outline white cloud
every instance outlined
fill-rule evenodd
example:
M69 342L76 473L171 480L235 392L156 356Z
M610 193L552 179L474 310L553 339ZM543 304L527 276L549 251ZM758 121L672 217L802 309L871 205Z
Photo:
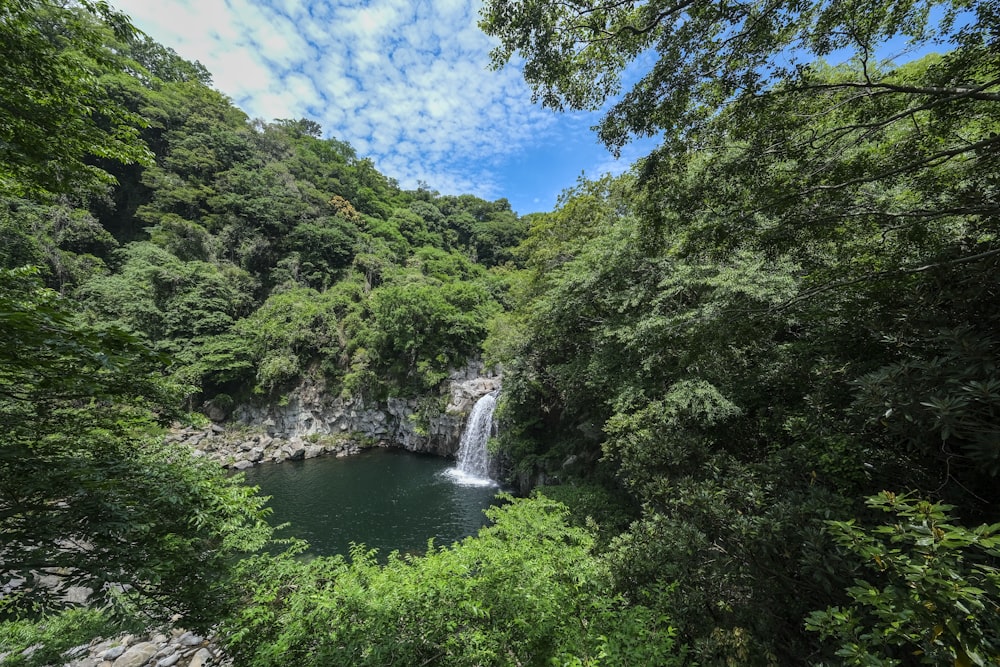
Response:
M515 67L496 72L487 71L490 40L476 28L478 0L437 0L415 3L408 0L269 0L116 0L119 7L131 15L138 26L185 58L201 61L213 75L215 86L235 100L254 118L310 117L322 124L326 134L351 143L361 155L371 156L380 170L411 188L421 180L444 193L473 192L487 198L497 197L495 168L501 160L544 138L553 118L530 103L530 94Z

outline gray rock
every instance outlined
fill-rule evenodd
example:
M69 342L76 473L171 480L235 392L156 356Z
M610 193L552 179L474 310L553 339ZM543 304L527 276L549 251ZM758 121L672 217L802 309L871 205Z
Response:
M89 651L90 645L88 644L84 644L68 649L62 653L63 656L71 659L78 656L82 655Z
M186 632L178 639L178 643L183 646L197 646L201 644L205 641L203 637L192 632Z
M73 667L98 667L106 664L110 665L111 664L93 657L87 657L68 663Z
M214 657L212 653L206 648L200 648L195 654L187 667L204 667L212 661Z
M232 468L236 470L245 470L254 467L254 462L246 460L241 460L233 464Z
M181 658L181 653L175 651L174 653L159 660L156 664L157 667L171 667L177 663Z
M104 651L100 656L103 659L109 661L114 661L124 653L127 649L127 645L117 645L119 646L114 646Z
M36 652L45 646L41 643L36 643L36 644L29 646L22 651L21 650L21 655L25 658L29 658Z
M261 435L244 434L239 437L232 431L203 440L199 446L202 450L216 449L211 458L227 466L244 459L251 462L297 460L318 456L323 452L353 452L340 443L324 442L322 449L316 443L302 442L303 437L334 433L352 436L362 440L443 456L453 456L457 451L464 419L478 398L499 388L502 377L476 360L464 366L450 371L446 411L428 410L430 396L419 399L389 398L382 402L366 402L358 398L346 399L330 395L323 380L309 379L303 381L287 395L288 400L281 405L239 405L233 410L232 417L238 423L250 426ZM186 442L206 435L201 430L178 430ZM420 420L412 418L416 414L422 415Z
M140 667L146 663L157 651L159 647L151 642L142 642L131 647L113 662L113 667Z
M164 639L156 643L162 644L162 646L159 650L154 657L160 658L167 657L177 652L178 648L177 646L171 643L164 644L166 641L165 637Z

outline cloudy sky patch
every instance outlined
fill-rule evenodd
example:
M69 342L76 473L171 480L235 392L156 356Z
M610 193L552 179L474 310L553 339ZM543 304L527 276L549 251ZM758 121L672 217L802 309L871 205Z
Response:
M321 123L325 135L349 142L361 156L372 157L378 169L410 189L422 182L445 194L472 193L490 200L506 196L519 213L551 209L559 192L574 183L581 170L594 177L607 170L622 171L623 162L614 163L589 129L597 117L551 113L531 103L531 94L514 66L495 72L488 70L490 41L477 27L479 0L183 0L113 0L141 29L189 60L199 60L212 73L214 84L250 116L265 119L306 117Z

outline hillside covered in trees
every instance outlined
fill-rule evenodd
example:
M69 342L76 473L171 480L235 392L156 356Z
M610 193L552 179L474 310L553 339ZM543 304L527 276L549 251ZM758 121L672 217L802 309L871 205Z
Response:
M141 35L104 4L0 0L0 324L4 341L0 370L0 530L0 579L31 579L42 568L64 568L112 606L84 614L105 631L124 619L181 617L191 627L214 626L239 665L1000 665L1000 294L997 229L1000 212L1000 18L996 2L831 3L486 0L480 26L498 39L496 66L517 57L540 102L553 108L605 108L598 134L614 150L638 136L659 136L661 145L624 176L579 181L552 212L519 219L505 202L403 189L310 120L251 121L210 86L210 73ZM496 449L538 487L490 513L495 524L459 544L380 563L361 546L349 557L301 559L301 544L277 555L257 553L269 536L263 502L217 470L161 443L164 425L214 401L274 400L304 376L321 375L346 396L434 394L450 368L481 354L504 369ZM0 598L0 653L28 644L64 618L44 588L24 586ZM650 66L622 92L622 70L636 59Z
M39 265L46 285L79 302L92 321L118 324L150 342L154 350L170 356L169 372L198 402L247 386L268 395L317 366L351 392L374 392L389 385L413 392L435 386L445 370L478 351L489 317L499 310L504 274L487 270L510 260L510 248L523 237L524 225L505 201L487 202L468 195L444 197L428 190L404 191L341 141L320 139L321 127L307 120L252 121L210 86L209 73L144 37L108 45L114 52L87 54L102 44L80 44L78 36L67 35L65 44L41 43L38 58L63 58L61 77L87 76L95 87L74 103L102 110L96 119L81 115L80 122L128 143L117 156L78 156L78 169L62 173L67 164L50 164L48 135L64 135L62 110L42 101L11 114L10 166L4 185L8 197L3 220L5 266ZM11 98L17 93L18 72L5 72ZM44 41L51 26L27 24ZM50 21L66 20L67 10L50 9ZM111 32L90 35L93 40L112 39Z

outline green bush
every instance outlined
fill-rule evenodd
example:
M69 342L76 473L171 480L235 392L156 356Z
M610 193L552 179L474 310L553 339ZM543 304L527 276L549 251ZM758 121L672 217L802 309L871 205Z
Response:
M247 604L224 627L229 649L241 664L264 667L293 664L301 666L349 665L405 666L424 665L683 665L685 652L674 644L674 632L666 619L611 594L607 567L592 552L593 539L584 529L567 526L567 508L545 498L515 501L487 511L494 524L480 531L479 535L442 550L430 547L425 557L391 555L386 566L378 566L374 553L355 546L349 563L341 558L320 558L304 563L294 550L279 556L259 556L242 564Z

